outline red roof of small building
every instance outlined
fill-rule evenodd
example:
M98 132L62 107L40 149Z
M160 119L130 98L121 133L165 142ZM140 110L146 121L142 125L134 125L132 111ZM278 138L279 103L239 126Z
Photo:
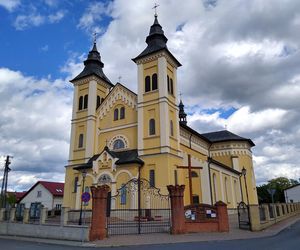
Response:
M57 196L63 196L64 190L64 183L54 182L40 181L37 183L39 183L45 187L52 195Z
M33 185L23 196L19 201L19 202L28 194L39 184L40 184L46 188L53 196L60 196L62 197L64 193L64 183L55 182L39 181Z

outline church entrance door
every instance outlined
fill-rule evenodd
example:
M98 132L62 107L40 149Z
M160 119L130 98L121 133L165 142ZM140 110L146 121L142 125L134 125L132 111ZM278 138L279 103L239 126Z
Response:
M251 230L251 224L250 219L249 208L247 204L243 202L240 202L238 205L238 212L239 228L242 229Z
M116 191L116 194L110 197L107 212L107 230L109 235L139 234L165 232L170 232L170 202L168 193L165 195L160 193L160 189L152 186L148 180L144 179L132 179Z

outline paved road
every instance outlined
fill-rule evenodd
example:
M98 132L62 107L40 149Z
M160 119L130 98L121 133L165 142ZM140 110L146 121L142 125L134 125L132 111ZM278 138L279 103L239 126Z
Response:
M204 242L182 243L175 244L155 245L131 246L127 247L103 248L99 248L97 249L110 250L114 250L112 249L121 250L182 250L182 249L189 250L204 249L209 250L226 249L235 250L245 250L250 249L261 250L259 249L268 250L277 250L300 249L300 221L290 227L286 229L277 235L272 237L244 240L219 241L213 242ZM96 248L92 248L69 246L64 246L48 244L29 242L19 241L15 241L4 239L0 239L0 248L4 250L47 250L69 250L94 249Z

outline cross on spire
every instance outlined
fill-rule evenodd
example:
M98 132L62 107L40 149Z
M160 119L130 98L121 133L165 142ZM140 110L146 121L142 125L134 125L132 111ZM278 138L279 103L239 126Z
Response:
M179 92L180 100L182 99L182 94L183 96L182 92Z
M121 74L118 78L119 84L121 81L122 77Z
M157 9L159 6L159 4L155 3L154 7L151 9L155 9L155 17L157 17Z
M96 43L97 36L97 32L96 31L93 33L94 39L94 43Z

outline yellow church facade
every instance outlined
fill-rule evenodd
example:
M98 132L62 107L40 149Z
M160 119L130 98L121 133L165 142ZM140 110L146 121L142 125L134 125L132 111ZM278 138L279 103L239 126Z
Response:
M226 203L229 208L235 209L240 201L251 204L257 204L256 184L254 174L251 148L255 145L250 139L244 138L225 130L201 134L187 125L183 102L178 99L178 92L177 71L182 65L167 48L167 40L156 16L154 22L146 39L147 48L133 60L137 66L137 93L133 92L120 83L112 84L103 71L104 66L95 43L87 58L84 62L84 70L71 81L74 86L74 91L69 160L66 169L64 199L63 206L73 209L80 209L82 191L89 191L89 186L106 184L110 186L112 195L125 184L132 179L140 177L146 179L154 186L160 189L162 194L167 194L167 185L185 184L184 201L186 205L193 203L201 203L212 204L220 200ZM82 173L85 173L84 184ZM126 206L131 206L129 201Z

